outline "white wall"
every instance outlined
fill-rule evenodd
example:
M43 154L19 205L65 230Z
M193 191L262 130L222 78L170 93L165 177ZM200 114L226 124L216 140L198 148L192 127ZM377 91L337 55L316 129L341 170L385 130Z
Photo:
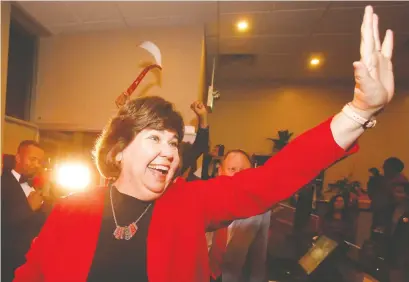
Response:
M26 140L34 140L39 141L39 132L38 127L34 124L29 123L15 118L10 117L6 117L5 120L3 133L5 137L3 141L3 149L2 153L7 154L15 154L19 145L21 141Z
M202 89L203 66L201 68L203 45L203 27L179 28L175 27L169 28L100 32L58 36L41 39L39 48L36 96L33 105L31 120L43 127L58 129L93 130L100 130L112 114L116 112L115 100L118 95L126 90L142 69L141 66L149 62L153 62L153 58L144 49L136 47L142 42L147 40L155 43L162 51L163 65L161 88L156 84L157 80L154 72L148 74L132 97L140 93L144 93L160 95L174 103L181 112L186 121L190 121L194 116L189 107L190 103L201 95ZM149 91L144 91L150 87Z

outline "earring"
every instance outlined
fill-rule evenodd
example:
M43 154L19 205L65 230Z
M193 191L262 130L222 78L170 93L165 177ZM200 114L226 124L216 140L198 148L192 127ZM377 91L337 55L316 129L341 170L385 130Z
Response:
M115 159L117 163L118 161L118 163L122 161L123 155L123 154L124 153L120 152L116 155Z

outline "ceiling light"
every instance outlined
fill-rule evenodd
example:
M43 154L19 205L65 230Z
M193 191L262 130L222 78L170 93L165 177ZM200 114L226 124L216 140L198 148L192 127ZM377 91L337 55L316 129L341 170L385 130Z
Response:
M316 66L320 64L320 59L318 58L312 58L310 61L310 65L312 66Z
M238 31L239 31L243 32L247 30L249 26L247 21L243 20L242 20L237 23L237 27Z

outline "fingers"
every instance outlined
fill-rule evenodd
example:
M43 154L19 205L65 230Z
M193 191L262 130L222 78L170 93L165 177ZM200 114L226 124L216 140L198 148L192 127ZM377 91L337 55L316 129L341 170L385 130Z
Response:
M196 101L192 103L190 107L191 107L192 110L198 109L202 109L204 106L204 104L200 101Z
M361 62L355 62L353 63L354 69L355 82L358 84L361 84L366 81L372 79L367 67L366 66L366 65Z
M377 14L373 14L373 33L375 48L376 51L380 51L381 49L381 45L379 33L379 16L378 18Z
M373 13L373 9L370 5L365 8L365 13L363 19L361 29L361 44L360 48L361 58L367 67L371 67L371 56L374 51L381 51L382 55L388 59L392 59L393 49L393 34L391 30L387 30L383 43L381 44L379 33L379 17Z
M373 20L373 10L372 6L368 6L365 8L365 12L361 28L361 44L360 48L361 58L367 66L369 66L371 62L371 57L374 50L374 43Z
M391 30L387 30L386 33L384 40L382 44L381 52L384 57L388 59L390 59L392 58L393 50L393 33Z
M196 108L198 101L196 101L192 103L190 107L191 107L192 111L193 110Z

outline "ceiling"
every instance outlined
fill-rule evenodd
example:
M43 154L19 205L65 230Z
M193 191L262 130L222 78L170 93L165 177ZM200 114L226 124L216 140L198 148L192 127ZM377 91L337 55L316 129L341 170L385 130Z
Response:
M206 33L206 47L209 72L214 56L218 54L216 80L238 80L309 79L313 78L336 79L352 79L352 61L359 59L360 26L364 5L371 3L380 17L382 35L388 27L395 32L395 53L394 57L395 71L398 80L409 81L409 2L363 2L358 1L336 2L310 2L306 1L294 2L241 1L173 2L117 2L40 2L28 1L17 4L40 24L53 34L85 32L100 30L113 30L153 26L191 25L204 24ZM309 70L307 62L311 54L320 54L324 60L324 64L315 70ZM246 33L237 33L234 25L240 19L248 19L251 29Z

